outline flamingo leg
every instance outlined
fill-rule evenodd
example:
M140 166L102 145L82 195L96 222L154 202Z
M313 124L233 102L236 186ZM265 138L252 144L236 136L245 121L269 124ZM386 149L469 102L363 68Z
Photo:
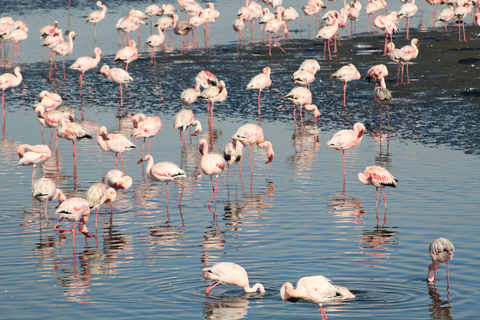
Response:
M168 180L166 183L167 191L166 206L168 206L169 192Z
M211 289L219 284L219 282L215 282L214 284L206 288L206 290L205 290L207 295L211 294L210 293L210 291Z
M116 153L116 158L115 169L117 169L118 163L118 153Z
M376 187L376 209L377 207L379 198L378 193L378 187Z
M347 82L345 82L344 85L343 89L344 101L344 108L346 105L346 88Z
M47 197L45 208L45 217L48 223L48 214L47 210L48 206L48 199Z
M251 168L251 172L253 175L253 168L252 157L252 153L253 145L254 144L250 145L250 158L249 156L250 160Z
M175 181L177 180L172 180L176 183L179 184L182 188L181 196L180 197L179 206L181 206L181 203L184 191L184 185L182 183Z
M95 221L95 225L97 225L97 221L98 217L99 208L98 206L96 213Z
M387 209L386 194L385 196L384 188L382 188L382 191L384 199L385 209Z
M214 198L215 198L218 191L218 174L216 177L216 186L214 192L214 193L211 199L207 205L208 207L213 199ZM212 187L213 185L213 180L212 182Z
M121 153L120 152L121 162L122 160L122 165L123 173L125 173L125 169L123 157Z

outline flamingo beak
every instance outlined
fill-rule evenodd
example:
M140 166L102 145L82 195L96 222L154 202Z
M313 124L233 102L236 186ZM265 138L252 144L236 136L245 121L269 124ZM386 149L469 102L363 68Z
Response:
M133 124L134 128L138 128L138 122L135 120L133 120Z
M102 133L101 135L104 140L110 140L105 133Z
M264 164L268 164L268 163L272 162L273 158L273 156L269 156L267 162Z
M88 232L82 232L85 236L87 238L95 237L95 235Z
M141 159L136 163L138 164L143 163L143 161L145 160Z
M200 145L199 150L199 152L203 155L204 154L203 151L204 147L203 149L203 145Z
M288 301L294 303L298 302L300 299L298 298L289 298L284 301Z
M200 133L199 132L197 129L195 132L190 135L195 136L196 136Z

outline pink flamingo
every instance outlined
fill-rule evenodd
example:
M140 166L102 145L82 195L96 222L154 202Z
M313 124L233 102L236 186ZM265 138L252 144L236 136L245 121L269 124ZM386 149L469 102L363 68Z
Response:
M392 34L397 33L398 31L395 22L392 21L385 16L382 15L378 15L374 20L374 25L379 29L383 30L385 34L384 53L384 55L386 55L387 49L388 35L390 35L390 43L392 40Z
M97 142L102 150L107 151L114 152L116 156L116 160L115 169L117 169L118 163L118 155L119 153L121 158L122 164L123 172L125 172L124 162L122 154L123 153L137 148L128 138L121 134L108 134L105 126L102 126L99 131L99 134L97 138Z
M133 137L134 141L142 138L144 139L142 147L142 157L144 154L144 150L146 138L149 138L148 148L147 150L147 154L150 154L150 148L151 138L157 135L160 131L162 127L161 117L154 116L146 117L143 113L138 113L132 117L132 121L135 128L130 137Z
M156 4L152 4L148 6L147 6L144 12L145 15L150 16L150 22L153 27L153 16L160 15L162 14L162 9Z
M97 209L96 214L95 221L95 225L97 225L97 220L98 216L99 208L104 202L109 202L113 213L113 207L112 203L116 198L117 195L115 189L110 187L103 183L96 183L91 186L85 193L84 197L88 202L91 210Z
M312 73L314 76L319 70L320 72L320 65L317 60L313 59L307 59L303 61L299 67L298 71L308 71Z
M237 140L241 142L245 147L250 145L250 157L251 171L253 175L252 153L253 145L256 144L260 148L267 148L267 154L268 160L264 163L268 164L273 160L274 154L272 143L264 140L264 134L263 130L260 126L253 124L247 124L240 127L237 131L232 137L235 146ZM243 150L242 159L242 164L240 169L240 173L242 171L243 157L244 152Z
M94 11L90 13L85 21L85 23L93 23L94 25L94 37L96 42L96 26L98 22L104 19L107 9L107 8L101 1L97 1L96 4L99 7L103 9L100 11Z
M138 57L138 50L136 46L136 42L133 40L128 41L128 46L123 48L118 51L117 52L114 58L114 63L118 62L118 61L122 62L126 64L126 70L128 73L128 67L129 63L137 59Z
M234 20L233 25L233 29L236 33L237 47L237 54L242 48L242 32L244 32L245 26L245 18L243 14L241 14Z
M204 90L198 97L198 99L207 101L207 107L210 103L211 104L210 111L211 114L213 114L213 109L214 103L218 102L222 102L226 100L228 93L225 87L225 84L223 80L219 81L218 86L212 86Z
M61 123L61 117L64 117L70 121L74 121L73 116L68 112L61 112L55 109L49 111L45 111L45 109L40 103L35 105L35 111L37 114L39 122L42 124L42 138L43 136L43 127L50 128L52 129L52 136L55 130L56 141L58 138L57 130Z
M370 82L372 79L375 83L375 87L377 86L376 81L380 79L381 77L385 78L384 77L388 76L388 71L387 67L383 64L379 64L370 68L364 78L364 80Z
M79 223L78 230L85 235L86 238L94 237L94 235L89 233L86 225L88 221L90 213L90 209L88 201L82 198L75 197L66 200L59 205L55 213L55 215L62 218L58 222L53 228L54 231L68 231L72 232L73 238L73 248L75 244L75 236L77 232L75 230L78 221ZM75 221L73 229L59 229L58 226L64 218Z
M66 81L65 66L65 56L70 55L73 51L73 41L75 37L76 33L72 31L68 34L68 42L60 42L55 45L52 49L53 54L54 54L50 64L49 78L51 78L52 68L55 61L56 55L60 55L63 56L63 64L64 78Z
M398 184L398 180L386 169L382 167L378 166L370 166L365 169L363 173L359 173L358 177L361 182L366 185L371 185L376 187L376 209L378 202L378 188L381 188L383 193L385 208L387 208L386 195L385 197L384 187L392 187L396 188Z
M174 15L164 15L157 20L154 26L156 28L161 27L161 28L164 32L167 30L175 28L176 25L179 19L177 14L172 14ZM169 33L170 40L172 39L172 35L170 34Z
M132 184L132 179L131 177L126 175L121 171L116 169L112 169L112 170L107 171L102 178L102 183L106 184L107 186L115 189L116 190L126 190L130 188Z
M315 76L311 71L307 70L296 70L298 71L294 72L291 78L293 85L298 84L302 86L310 87L308 86L315 80Z
M76 141L81 140L86 138L91 140L93 137L87 130L77 123L73 122L67 122L65 117L60 117L60 127L58 130L58 135L60 138L64 138L72 141L73 145L73 151L74 159L76 159L77 152L76 151Z
M453 2L452 5L448 5L447 8L442 10L438 16L437 15L436 21L440 21L445 23L444 28L444 39L446 39L447 25L448 21L449 21L454 17L454 13ZM433 9L433 4L432 6L432 11ZM433 10L432 13L433 15Z
M416 13L418 9L416 5L415 4L415 0L413 0L409 3L403 4L398 13L398 18L406 17L406 27L407 31L406 35L406 39L409 40L409 23L411 19L412 16Z
M29 165L33 166L32 181L36 181L36 168L37 164L41 164L48 160L51 156L51 152L50 148L46 145L36 145L32 146L27 144L23 144L16 151L19 157L19 162L18 160L17 166L24 166Z
M181 36L181 49L180 54L182 54L184 49L184 36L188 34L194 28L186 21L179 21L174 28L174 33Z
M182 199L184 190L184 185L175 179L186 178L186 172L180 168L175 164L171 162L162 162L154 164L154 161L152 156L148 154L137 162L141 163L145 161L148 161L146 169L147 174L152 180L156 181L165 182L167 186L167 196L166 205L168 206L169 191L168 182L173 181L182 187L182 191L180 197L179 206L181 206Z
M304 15L301 19L301 23L300 25L299 32L301 32L301 27L305 16L309 16L309 30L310 32L311 22L311 17L316 15L319 12L320 8L314 4L308 4L302 7L302 11L304 14Z
M122 69L118 68L111 68L107 65L103 65L100 71L102 75L103 75L110 81L118 83L119 87L119 94L121 98L121 104L123 107L123 97L122 84L124 84L128 85L128 83L133 82L133 81L132 77L128 74L128 72Z
M9 73L5 73L1 75L0 76L0 88L2 91L2 104L3 114L4 120L6 115L5 106L5 96L4 98L5 89L10 88L17 87L22 81L22 75L20 72L20 67L16 67L14 70L14 74Z
M285 54L285 49L281 48L277 41L276 36L276 34L283 26L284 34L288 33L285 22L282 20L282 16L284 11L283 7L278 7L277 10L277 14L276 19L271 20L266 26L265 28L265 32L270 33L269 40L269 54L271 57L271 39L273 35L274 40L274 44L276 44Z
M332 60L330 46L331 38L334 37L337 32L339 27L338 24L338 20L330 16L329 17L332 21L331 23L333 24L324 26L323 28L319 30L316 36L317 39L320 38L324 39L324 61L326 58L326 49L328 45L328 49L330 60Z
M66 200L66 198L62 190L57 188L55 183L52 179L46 178L40 178L33 183L32 188L32 197L41 202L45 202L45 217L48 222L48 217L47 213L48 203L49 200L54 200L59 199L59 204ZM41 211L41 204L40 209Z
M357 80L361 79L361 75L353 64L348 64L348 65L341 68L336 72L330 76L330 78L335 79L337 79L343 82L344 82L343 90L344 102L344 108L346 105L346 86L348 81Z
M402 79L402 85L403 83L403 77L404 63L406 60L403 52L399 49L395 48L395 44L391 41L387 46L387 55L390 60L397 63L398 64L397 81L396 85L398 85L398 83L400 75L400 70L402 73L401 77Z
M326 143L328 148L334 148L337 150L342 150L343 154L343 165L344 177L345 175L345 156L346 150L359 145L362 139L365 130L365 126L361 123L354 123L353 130L342 130L334 134L332 138Z
M286 23L287 34L289 31L289 21L292 21L298 19L299 15L297 11L292 7L290 7L286 9L285 10L283 13L283 19ZM289 39L289 34L287 36Z
M323 276L320 275L316 276L301 277L297 283L295 289L290 282L283 284L280 290L280 295L283 301L298 302L300 299L312 303L319 304L321 311L322 320L328 318L324 310L322 305L330 301L350 299L355 298L355 295L350 292L347 288L337 285L333 285L332 281Z
M213 266L207 267L202 269L203 273L203 278L215 281L216 282L205 289L207 296L209 295L211 289L219 284L232 285L242 288L246 293L252 293L257 292L257 290L261 293L265 293L264 287L261 283L257 283L252 287L250 287L248 275L245 269L239 265L234 263L228 262L221 262L211 265Z
M227 180L228 182L229 172L229 168L230 164L236 163L235 174L237 174L237 169L238 163L242 158L242 157L244 150L244 146L240 141L236 141L235 144L233 141L229 141L225 144L224 148L224 152L223 154L225 161L226 161L228 166L227 175Z
M40 37L41 39L45 39L48 35L53 35L55 34L57 30L58 22L54 20L54 24L45 26L40 29Z
M164 43L165 39L164 31L162 25L158 25L158 35L152 35L147 38L146 44L152 48L151 63L151 65L156 64L155 48L159 47L160 46Z
M20 61L19 42L27 39L28 38L27 31L28 33L28 29L26 26L22 25L23 26L15 30L8 34L9 35L5 38L5 42L10 41L14 43L14 58L13 60L15 64L15 56L19 57L18 58L18 63L20 63Z
M206 89L212 86L216 86L220 85L218 80L214 74L208 71L204 70L202 70L197 74L196 79L195 81L200 83L201 86Z
M214 192L212 197L207 205L208 206L210 205L211 201L215 198L218 191L218 175L223 172L226 164L225 160L221 154L211 153L208 152L209 146L208 148L208 143L206 139L201 139L199 142L199 150L202 155L201 168L204 174L210 176L213 192ZM216 175L216 185L214 188L212 175Z
M258 115L260 116L261 112L260 107L260 101L261 91L266 88L270 86L272 82L270 76L271 72L271 68L270 67L267 67L263 68L262 73L255 76L254 76L248 84L246 88L246 90L254 89L259 91L258 94Z
M448 263L453 257L455 251L454 246L448 239L444 238L436 238L430 245L429 250L429 254L432 260L432 264L428 265L428 274L427 278L428 282L436 282L436 272L440 265L440 263L446 263L447 273L447 283L449 280Z
M200 94L200 82L196 81L194 87L192 88L188 88L183 91L179 99L183 102L183 108L185 104L190 105L190 109L191 108L193 103L197 101Z
M406 62L407 74L407 79L408 83L410 83L409 78L409 61L416 58L418 55L419 51L417 45L418 47L418 39L415 38L411 40L411 44L405 46L400 49L401 50L403 54L404 60ZM403 72L402 74L402 85L403 83Z
M95 54L95 58L94 58L87 56L81 57L76 60L69 68L69 69L76 70L80 72L81 72L79 79L80 87L80 94L82 97L82 86L84 85L86 86L94 92L95 90L83 82L83 77L85 72L96 67L100 61L102 52L100 48L96 47L94 50Z
M306 110L314 110L315 123L319 119L320 113L315 105L312 105L312 95L311 91L307 88L303 87L295 87L286 95L283 97L285 98L294 104L294 108L293 113L295 120L296 114L296 105L300 106L300 112L301 122L303 118L302 113L302 109L304 106Z
M61 96L55 93L53 93L45 90L39 93L39 102L45 109L45 111L49 111L54 109L61 105L63 102L63 100Z
M184 131L185 133L185 143L186 141L186 133L187 128L191 126L195 126L196 128L195 132L191 135L194 136L198 135L202 130L202 127L200 122L199 121L194 119L194 113L189 109L181 109L175 116L173 121L174 125L174 130L179 130L181 140L182 142L182 131Z

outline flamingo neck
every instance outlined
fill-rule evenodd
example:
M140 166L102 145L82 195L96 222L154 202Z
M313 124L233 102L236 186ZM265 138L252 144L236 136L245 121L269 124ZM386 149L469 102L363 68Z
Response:
M264 287L261 283L257 283L252 287L251 288L247 285L248 286L244 287L245 292L249 293L253 293L257 291L258 290L262 293L266 292L265 291Z

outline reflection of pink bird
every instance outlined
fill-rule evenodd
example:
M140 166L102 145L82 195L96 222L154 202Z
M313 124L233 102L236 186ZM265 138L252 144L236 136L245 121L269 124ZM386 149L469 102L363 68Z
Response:
M274 153L271 141L264 141L264 134L263 130L260 126L253 124L247 124L240 127L237 131L232 137L234 144L237 140L241 142L244 146L250 145L250 155L251 171L253 175L252 153L252 149L254 144L261 148L267 148L267 155L268 159L265 164L270 163L273 159ZM240 173L242 169L241 166ZM243 159L242 162L243 165Z
M136 139L144 138L142 149L142 156L144 155L144 151L145 143L146 138L149 138L148 149L147 153L150 154L150 148L151 138L158 134L162 127L162 125L160 117L154 116L146 117L144 114L140 113L132 116L132 121L135 128L131 135L135 141Z
M96 4L99 7L103 9L100 11L94 11L90 13L85 21L87 23L93 23L94 25L94 37L96 42L96 24L100 21L104 19L107 9L107 8L101 1L97 1Z
M128 67L129 63L137 59L138 57L138 50L136 46L136 42L133 40L128 41L128 46L123 48L118 51L117 52L114 58L114 63L120 61L126 64L126 69L125 69L128 73Z
M239 265L234 263L228 262L219 262L221 263L216 263L211 266L202 269L203 273L203 279L209 279L215 281L215 283L206 288L206 294L209 295L212 288L219 284L232 285L242 288L245 292L249 293L253 293L257 291L257 290L262 293L266 293L264 287L261 283L257 283L252 287L250 287L249 282L248 275L245 269Z
M22 81L22 76L20 72L20 67L16 67L14 70L14 74L9 73L5 73L1 75L0 76L0 88L2 91L2 101L3 117L5 118L6 113L5 110L5 100L4 95L5 89L15 87L19 85Z
M326 320L327 316L321 304L331 301L348 299L352 299L356 297L347 288L332 284L332 281L323 276L307 276L299 279L295 289L292 284L288 282L283 285L280 290L280 297L285 301L296 302L301 299L312 303L319 304L321 311L321 317Z
M51 157L51 152L50 148L46 145L36 145L32 146L27 144L23 144L17 149L17 153L20 158L16 166L25 165L33 165L32 181L36 180L36 165L43 163Z
M199 134L202 130L202 128L201 123L197 120L194 119L194 113L189 109L182 109L175 115L174 120L174 130L178 129L180 134L181 142L182 140L182 136L181 132L184 131L185 133L185 143L186 141L186 132L187 128L191 126L195 126L196 128L195 132L191 135L195 136Z
M436 282L436 272L439 267L440 263L446 263L447 269L447 281L449 280L448 267L448 263L453 257L455 251L454 246L448 239L444 238L436 238L430 245L429 250L429 254L432 260L432 264L428 265L428 282Z
M88 188L86 192L84 197L88 202L91 210L97 209L96 214L95 220L95 224L97 224L97 220L98 216L99 208L104 202L109 202L113 213L113 208L112 203L116 198L116 190L103 183L97 183Z
M345 156L346 150L359 145L363 137L363 134L365 130L365 126L361 123L355 123L352 130L342 130L334 134L332 138L327 142L327 148L334 148L338 150L343 150L343 162L344 176L345 174Z
M46 178L40 178L33 183L32 188L32 196L36 199L41 202L45 202L45 216L48 222L48 217L47 213L48 203L49 200L54 200L59 199L59 204L66 200L66 198L61 189L57 188L55 183L52 179Z
M79 78L80 86L81 92L80 90L80 95L82 95L82 89L84 72L94 68L97 67L98 64L100 60L102 52L100 48L96 47L94 50L95 54L95 58L94 58L87 56L81 57L76 60L69 68L81 72L81 74ZM95 91L94 89L89 86L85 84L85 85L93 91Z
M102 178L102 183L103 183L116 190L126 190L131 187L132 183L132 179L131 177L126 175L121 171L116 169L112 169L112 170L107 171Z
M171 162L162 162L154 164L154 161L152 156L148 154L137 162L141 163L145 161L149 161L148 162L146 169L147 174L152 180L156 181L165 182L167 186L167 196L166 205L168 206L169 191L168 182L173 181L178 184L182 187L182 191L180 197L179 206L181 205L184 189L184 185L175 179L186 178L186 172L180 168L175 164Z
M202 138L199 142L199 150L202 155L201 168L204 174L209 175L211 179L212 187L214 193L207 206L209 206L211 202L216 195L218 191L218 175L223 172L224 168L225 168L226 162L222 155L214 153L209 153L208 150L209 149L207 140ZM214 188L212 175L216 175L216 185Z
M114 152L116 155L116 159L115 170L118 165L118 155L119 153L121 158L122 162L123 173L125 171L124 162L123 158L122 153L137 148L128 138L121 134L108 134L105 126L102 126L99 131L99 134L97 138L97 142L102 150L107 151Z
M346 106L346 86L348 81L357 80L361 79L361 75L353 64L349 64L345 66L344 66L331 75L330 78L337 79L343 82L344 82L343 90L344 102L344 106Z
M55 213L55 215L61 218L57 224L53 228L53 230L58 231L68 231L72 232L73 236L73 247L75 244L75 236L77 232L75 230L78 221L79 223L78 230L86 236L84 237L94 237L94 235L89 233L86 225L88 221L90 213L90 209L88 201L82 198L77 197L68 199L60 204ZM58 229L58 226L64 218L75 221L74 228L72 229Z
M270 86L272 82L270 78L271 71L271 67L267 67L263 68L262 73L257 75L253 77L247 86L246 90L254 89L259 91L258 94L258 113L260 116L260 99L261 91L265 88L266 88Z
M376 195L377 193L376 202L376 208L378 203L378 188L382 189L383 196L384 198L385 208L387 208L386 198L384 190L384 187L392 187L396 188L398 184L398 180L386 169L382 167L378 166L370 166L365 169L363 173L359 173L358 177L361 182L366 185L371 185L376 187Z

